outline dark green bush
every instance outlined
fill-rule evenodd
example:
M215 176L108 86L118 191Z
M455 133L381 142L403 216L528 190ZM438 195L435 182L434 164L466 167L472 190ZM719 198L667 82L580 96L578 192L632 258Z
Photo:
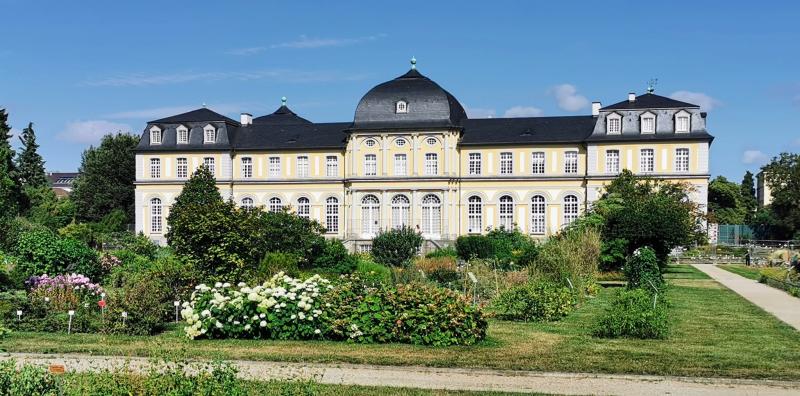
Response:
M616 238L617 239L606 240L602 241L601 246L600 264L599 267L600 271L605 272L620 271L624 265L626 260L626 254L628 246L628 242L626 239Z
M483 235L462 235L457 238L455 246L459 258L466 261L473 259L484 259L491 258L494 254L493 249L493 245L489 238Z
M17 271L26 277L35 275L48 274L78 273L94 279L102 278L102 269L99 265L99 261L97 253L82 242L72 239L59 237L51 232L42 230L38 230L21 233L14 252L18 259Z
M664 283L662 275L659 268L658 261L654 250L648 247L643 247L638 249L630 256L629 256L625 265L623 271L628 281L628 288L645 288L652 292L652 287L660 288Z
M667 304L663 294L658 294L657 302L654 309L654 302L656 295L641 288L627 290L621 288L612 302L610 307L600 318L595 327L594 334L599 337L612 338L628 337L642 339L661 339L667 336L669 324L668 319Z
M355 274L366 283L374 285L381 284L391 284L392 280L392 269L372 261L371 258L355 255L357 262Z
M340 239L332 239L324 242L322 250L318 256L313 261L313 267L321 272L343 274L352 273L356 268L357 262L357 258L350 254Z
M410 265L412 260L418 253L423 241L421 234L412 228L403 226L405 227L380 232L372 241L372 255L376 262L389 266L401 267Z
M17 370L15 360L8 360L0 363L0 396L57 396L63 394L57 378L48 372L46 368L27 364L23 365L21 369Z
M282 272L291 276L296 276L299 272L297 256L288 253L276 252L270 252L265 255L255 272L247 279L252 279L256 283L261 283L267 280L277 273Z
M172 288L162 279L156 276L147 276L128 283L124 288L111 295L108 302L108 308L102 331L112 333L118 333L132 335L151 335L163 330L164 324L174 318L174 303L175 299ZM123 325L122 312L128 313Z
M458 254L454 246L446 246L444 247L438 248L432 251L428 252L425 256L427 258L450 257L457 258Z
M417 259L414 264L414 270L423 271L425 277L443 286L447 286L459 279L458 276L456 260L454 257L444 256L445 257L423 258Z
M551 321L560 319L572 311L577 301L575 295L570 288L545 281L537 281L526 285L513 287L501 293L492 304L492 308L499 319L519 321Z
M493 257L500 264L502 268L507 269L519 266L518 260L522 251L534 243L532 239L515 228L513 229L507 229L503 227L491 229L486 235L492 246Z

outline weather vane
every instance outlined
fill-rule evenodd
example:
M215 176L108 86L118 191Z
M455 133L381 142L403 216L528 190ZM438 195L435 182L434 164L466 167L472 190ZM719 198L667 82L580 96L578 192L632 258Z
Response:
M658 79L656 78L651 78L648 82L647 92L649 93L653 93L658 82Z

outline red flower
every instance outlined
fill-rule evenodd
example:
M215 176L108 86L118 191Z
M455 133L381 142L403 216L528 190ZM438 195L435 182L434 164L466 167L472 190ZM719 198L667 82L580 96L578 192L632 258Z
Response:
M105 308L106 304L105 300L100 300L98 303L98 304L101 309L104 308Z

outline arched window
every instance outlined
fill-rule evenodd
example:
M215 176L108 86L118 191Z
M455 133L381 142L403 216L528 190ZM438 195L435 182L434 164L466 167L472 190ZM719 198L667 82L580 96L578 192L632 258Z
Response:
M338 233L339 229L339 203L337 197L330 197L326 199L326 213L325 222L326 228L328 233Z
M410 202L408 198L404 195L397 195L392 199L391 206L392 224L393 228L399 228L409 225L410 209Z
M269 206L268 208L270 212L278 212L282 210L282 202L280 198L278 197L273 197L269 199Z
M366 236L374 236L379 231L380 223L380 210L379 201L377 197L373 195L367 195L362 200L361 217L362 215L362 233Z
M215 143L216 141L216 129L210 124L205 127L204 128L204 143Z
M252 198L246 197L241 200L241 207L245 209L252 209L254 206L254 202Z
M512 196L505 195L500 198L499 211L499 225L507 230L511 230L513 227L513 220L514 204Z
M544 234L546 229L546 209L545 198L540 195L534 195L531 199L531 233L536 234Z
M163 228L162 207L162 203L161 199L157 198L153 198L150 200L151 222L151 233L162 233Z
M440 235L441 215L441 201L436 195L430 194L423 197L422 204L422 232L426 235Z
M300 197L297 201L297 214L299 217L308 218L310 217L310 202L308 198L304 197Z
M564 197L563 208L564 220L562 226L566 226L578 218L579 207L578 204L578 198L574 195L568 195Z
M468 200L468 233L481 233L483 225L482 219L483 211L483 206L482 199L478 196L471 196Z

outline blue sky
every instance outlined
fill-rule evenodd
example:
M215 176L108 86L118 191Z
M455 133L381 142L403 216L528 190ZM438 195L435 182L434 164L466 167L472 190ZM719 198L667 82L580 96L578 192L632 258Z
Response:
M48 170L71 171L79 166L81 152L105 133L120 130L142 133L146 121L199 107L204 104L235 119L243 111L259 115L273 111L287 95L291 108L308 119L321 122L351 120L359 98L374 85L406 72L411 55L418 59L418 69L454 94L474 117L499 116L588 114L591 100L609 104L625 99L629 91L643 93L650 78L658 78L656 93L701 104L709 113L708 128L717 137L712 147L712 173L739 180L746 169L754 170L781 151L800 151L800 35L798 2L759 2L741 6L720 2L674 1L648 6L643 2L380 2L240 2L236 1L36 2L28 0L0 0L2 35L0 50L0 106L8 109L15 133L34 121Z

